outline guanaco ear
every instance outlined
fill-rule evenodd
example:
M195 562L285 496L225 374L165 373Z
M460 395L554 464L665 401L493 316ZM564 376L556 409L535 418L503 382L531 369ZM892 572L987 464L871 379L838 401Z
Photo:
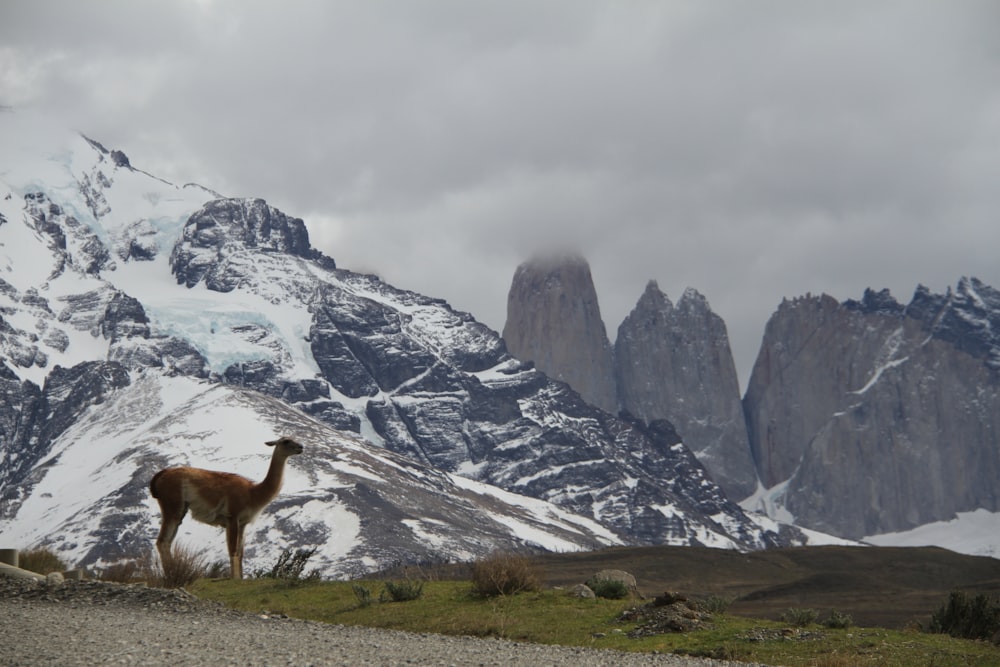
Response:
M272 441L265 441L265 445L272 447L276 446L280 441L281 440L274 440Z

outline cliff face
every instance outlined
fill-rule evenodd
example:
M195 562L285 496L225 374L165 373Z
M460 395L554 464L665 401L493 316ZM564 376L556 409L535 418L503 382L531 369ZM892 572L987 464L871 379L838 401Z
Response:
M725 322L710 309L706 299L694 289L688 289L675 307L652 280L635 307L620 325L615 345L616 376L619 399L623 410L646 422L664 418L673 423L684 442L695 454L719 485L734 499L746 498L756 490L757 484L740 397L738 380L731 352Z
M618 403L615 393L614 369L612 350L601 315L589 267L582 257L568 256L531 260L520 265L515 272L508 298L507 318L503 333L508 351L517 358L534 362L535 366L550 377L567 383L588 402L612 414L617 413Z
M888 293L867 291L863 301L839 303L827 295L784 302L769 322L744 400L751 445L763 483L769 487L787 480L783 502L800 525L854 538L909 529L925 523L950 519L955 513L977 509L1000 510L995 484L1000 477L1000 378L998 372L1000 293L975 280L961 280L956 291L936 296L921 286L908 306L897 304Z

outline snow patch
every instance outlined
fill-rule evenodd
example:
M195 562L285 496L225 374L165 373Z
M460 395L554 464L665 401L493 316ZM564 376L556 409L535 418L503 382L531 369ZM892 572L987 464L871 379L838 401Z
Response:
M877 367L871 378L868 381L862 388L848 392L857 395L865 394L880 378L883 373L887 370L898 366L906 362L909 358L909 356L890 361Z
M878 546L913 547L924 546L937 546L962 554L1000 558L1000 514L983 509L979 509L970 512L958 513L954 519L926 524L908 531L878 534L865 537L861 541Z
M795 517L784 506L784 498L786 490L791 478L766 489L758 480L756 491L738 504L746 512L752 514L761 514L780 523L795 524Z

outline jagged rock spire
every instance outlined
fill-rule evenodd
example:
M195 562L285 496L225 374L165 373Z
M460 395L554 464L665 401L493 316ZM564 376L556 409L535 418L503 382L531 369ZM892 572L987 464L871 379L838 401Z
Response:
M607 337L588 263L578 255L556 255L535 258L521 264L516 270L508 296L507 317L503 335L510 353L524 361L533 361L537 368L553 378L567 383L591 404L613 413L617 412L617 399L615 393L612 349Z
M647 422L662 418L672 422L686 445L693 451L715 480L732 498L741 499L754 492L757 482L742 411L738 381L725 324L711 309L705 297L689 287L675 306L654 281L650 281L634 308L619 327L615 348L617 389L622 409Z

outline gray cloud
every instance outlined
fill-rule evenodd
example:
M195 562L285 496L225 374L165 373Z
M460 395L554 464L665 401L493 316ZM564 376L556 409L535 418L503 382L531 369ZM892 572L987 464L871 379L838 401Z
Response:
M0 104L49 115L127 152L134 163L171 180L202 182L230 195L259 196L308 222L314 243L349 268L376 272L397 285L445 298L499 330L503 326L507 287L517 264L539 249L565 243L589 258L611 338L650 278L676 300L688 285L703 292L728 325L744 383L766 321L782 298L825 291L840 299L860 296L864 287L888 287L903 301L920 282L940 291L968 274L1000 287L1000 266L993 255L1000 239L1000 45L992 33L1000 22L1000 7L989 1L622 3L582 2L265 2L192 0L170 3L40 1L0 7Z

